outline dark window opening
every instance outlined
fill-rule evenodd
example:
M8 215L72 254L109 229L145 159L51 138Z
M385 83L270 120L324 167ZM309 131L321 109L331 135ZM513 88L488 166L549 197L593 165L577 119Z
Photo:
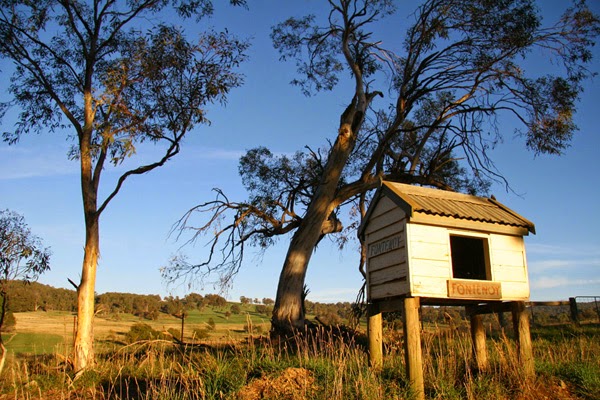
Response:
M487 239L459 236L450 236L450 240L452 260L453 277L459 279L489 280L487 269Z

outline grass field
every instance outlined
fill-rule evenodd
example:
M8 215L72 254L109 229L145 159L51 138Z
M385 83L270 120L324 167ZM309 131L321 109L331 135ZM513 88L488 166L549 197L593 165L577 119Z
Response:
M268 317L249 310L239 314L234 314L227 317L224 310L208 308L202 311L194 310L189 312L184 321L184 335L187 340L192 340L194 329L208 329L209 336L208 340L220 340L241 339L247 337L246 326L250 323L255 333L267 332L269 328L269 321ZM148 320L128 314L113 314L102 316L96 316L94 324L95 339L101 341L124 341L126 333L134 323L142 323L150 325L153 329L166 332L170 328L181 330L181 319L165 314L161 314L158 320ZM61 337L64 342L72 342L75 322L73 313L61 311L44 312L39 311L35 312L14 313L17 322L16 331L20 333L38 333L55 335ZM10 350L15 349L12 343L8 343L6 347ZM214 329L211 329L211 321L214 321Z
M50 354L57 352L63 352L66 346L65 341L63 336L54 334L49 334L25 332L20 332L18 333L4 334L3 337L4 342L9 352L18 355L27 355Z
M96 317L97 361L95 368L76 378L67 362L72 341L73 314L57 312L16 313L17 333L6 335L7 347L12 354L0 378L0 399L240 399L244 400L265 399L411 399L411 394L406 379L401 335L392 331L385 332L386 351L383 368L377 372L369 368L364 343L364 332L341 338L322 330L313 337L282 344L269 341L266 336L254 335L254 340L246 340L245 325L262 326L265 334L269 322L265 316L249 312L227 317L219 310L206 309L202 312L191 312L185 321L186 345L177 345L171 340L154 340L126 344L126 334L132 325L142 322L159 331L181 328L181 320L165 315L155 321L145 321L131 315ZM487 372L478 372L472 362L471 341L468 330L463 327L426 327L423 333L423 359L427 399L515 399L600 400L600 324L579 327L572 325L538 328L532 330L536 377L531 380L523 379L514 341L500 332L489 336L488 345L491 367ZM206 340L192 342L193 330L210 328L214 326Z

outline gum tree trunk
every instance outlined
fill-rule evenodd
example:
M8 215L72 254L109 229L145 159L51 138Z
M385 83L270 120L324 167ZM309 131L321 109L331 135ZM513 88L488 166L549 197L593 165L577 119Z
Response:
M97 219L90 224L86 220L86 241L81 280L78 289L78 300L77 329L75 341L74 356L74 368L76 372L82 371L94 365L94 340L93 325L95 305L95 288L96 274L99 251L99 232Z
M95 170L93 166L93 162L91 145L94 117L92 102L91 89L88 89L84 95L85 109L85 124L79 136L81 179L81 185L85 222L86 235L81 278L78 288L78 300L77 329L74 346L74 369L77 374L94 365L95 359L93 325L95 306L95 290L96 276L99 253L99 219L100 215L97 204L99 182L103 155L101 155ZM89 83L86 87L91 88L91 80L92 72L87 72Z
M336 141L329 155L321 180L302 222L293 237L289 247L279 280L277 295L272 318L272 334L287 336L298 330L303 330L305 321L303 302L303 294L305 278L309 262L315 247L324 231L328 219L333 209L339 181L344 167L356 142L356 129L362 121L362 113L357 113L354 101L342 117L342 121Z

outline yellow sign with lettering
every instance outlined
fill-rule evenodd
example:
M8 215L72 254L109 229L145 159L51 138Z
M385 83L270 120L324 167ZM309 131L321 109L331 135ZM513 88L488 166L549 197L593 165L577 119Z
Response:
M500 299L502 298L501 287L501 282L496 282L477 280L462 280L452 279L447 281L448 289L448 297L452 298L492 300Z

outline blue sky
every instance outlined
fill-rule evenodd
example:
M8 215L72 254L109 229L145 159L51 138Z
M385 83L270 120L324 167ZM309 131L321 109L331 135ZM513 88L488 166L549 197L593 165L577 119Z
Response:
M295 77L294 65L279 62L269 39L270 26L288 17L319 9L321 2L310 0L283 2L265 1L251 2L249 10L218 7L215 17L207 23L216 27L227 26L230 31L251 40L250 59L243 67L246 84L231 93L226 107L212 106L208 115L212 125L199 127L186 138L181 154L164 167L144 176L131 178L101 217L101 257L98 271L97 292L123 292L184 295L190 291L185 287L166 287L158 270L181 245L168 236L171 226L190 207L213 198L211 188L220 187L232 200L244 200L245 196L237 171L239 157L248 149L262 144L277 153L292 153L306 145L317 148L335 137L337 122L351 92L342 85L334 92L307 98L288 82ZM532 300L557 300L579 295L600 295L600 210L597 205L600 194L600 129L596 121L600 99L600 81L599 77L588 83L579 105L576 122L580 129L565 155L560 157L538 156L524 150L524 143L512 135L513 128L507 125L505 140L494 152L494 159L516 193L507 192L503 186L495 186L492 191L497 199L536 223L537 234L526 238ZM52 269L40 278L41 283L70 288L66 278L78 281L83 255L84 229L77 163L67 161L68 144L62 132L26 136L15 146L0 143L0 208L14 210L24 215L31 228L52 250ZM323 241L311 261L307 277L311 301L353 301L361 284L354 245L341 253L327 241ZM285 237L262 257L248 251L243 269L226 295L229 299L275 297L277 282L289 238ZM151 159L158 154L156 149L144 146L138 149L138 154L117 170L106 169L103 178L104 195L125 168ZM556 15L563 1L540 1L548 20ZM400 15L385 26L385 31L403 33L407 17ZM542 54L531 59L528 66L539 71L547 66ZM201 257L207 250L200 244L185 250L192 259ZM216 293L218 289L209 284L192 288L198 293ZM591 70L600 72L600 50L596 46ZM10 66L3 60L0 65L6 83ZM1 128L9 130L15 120L9 114ZM600 15L600 1L591 1L593 9ZM392 44L402 37L390 35L384 39ZM7 99L6 86L0 89L1 99ZM187 28L192 35L195 26Z

